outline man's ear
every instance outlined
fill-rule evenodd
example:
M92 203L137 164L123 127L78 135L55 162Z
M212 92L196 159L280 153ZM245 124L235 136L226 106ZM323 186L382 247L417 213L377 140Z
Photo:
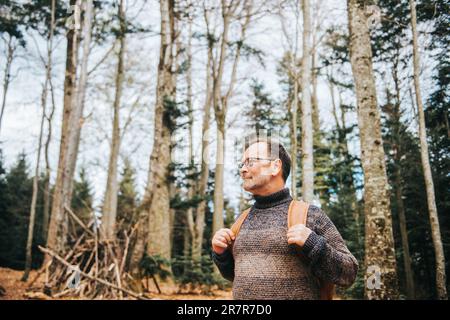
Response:
M273 175L277 175L280 170L281 172L282 167L281 169L281 161L282 160L278 159L276 161L275 159L274 166Z

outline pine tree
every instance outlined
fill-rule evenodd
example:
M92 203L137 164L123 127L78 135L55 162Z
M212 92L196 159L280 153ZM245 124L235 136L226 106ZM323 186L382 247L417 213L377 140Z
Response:
M18 157L17 161L5 176L6 183L6 191L3 196L5 199L5 211L1 212L3 224L2 233L6 240L0 242L0 264L4 266L16 269L23 269L25 260L25 250L27 235L27 231L32 189L32 181L28 174L28 165L25 154L21 153Z
M138 203L138 195L136 189L135 175L136 173L129 160L127 158L124 163L123 171L121 173L121 180L119 184L118 200L117 209L117 220L118 224L117 231L117 237L122 238L123 234L121 234L125 231L129 234L132 227L137 221L136 211Z
M280 132L286 119L282 112L280 106L271 96L265 87L264 83L256 79L252 79L250 84L251 96L250 95L251 102L251 106L248 107L245 115L248 120L248 126L253 129L251 130L273 132L277 134Z
M79 179L74 181L74 187L71 204L72 211L80 218L85 225L89 223L93 216L93 200L92 187L90 182L88 179L86 170L83 166L79 173ZM84 232L78 224L73 225L77 234Z

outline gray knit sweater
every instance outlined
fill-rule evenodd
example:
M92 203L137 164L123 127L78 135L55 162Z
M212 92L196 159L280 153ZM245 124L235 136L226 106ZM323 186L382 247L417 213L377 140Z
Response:
M341 236L332 222L322 210L315 206L311 205L308 211L307 225L312 231L301 250L296 244L288 245L287 240L287 217L289 205L292 199L287 188L268 196L255 196L255 202L242 226L234 244L232 252L228 248L223 254L219 255L212 253L212 259L219 269L223 277L233 282L233 299L320 299L317 277L343 287L348 287L353 283L357 274L358 262L350 252ZM309 262L300 258L300 252L308 257Z

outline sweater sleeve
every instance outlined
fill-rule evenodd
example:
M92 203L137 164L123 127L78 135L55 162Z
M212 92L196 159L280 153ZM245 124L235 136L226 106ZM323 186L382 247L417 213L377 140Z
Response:
M329 217L318 207L312 206L308 212L308 222L311 221L312 231L305 243L302 249L303 253L310 259L310 264L312 272L316 277L343 287L348 287L352 285L356 277L358 269L358 262L348 249L342 237Z
M234 259L229 249L227 249L224 253L220 255L216 254L213 250L211 256L213 261L216 265L224 278L230 281L234 281Z

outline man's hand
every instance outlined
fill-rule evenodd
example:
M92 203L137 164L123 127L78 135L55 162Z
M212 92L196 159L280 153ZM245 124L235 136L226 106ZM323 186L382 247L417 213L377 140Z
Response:
M231 229L230 229L223 228L218 230L215 234L212 239L212 248L215 253L219 255L224 253L225 251L231 243L235 240L235 236Z
M310 234L311 234L312 230L308 228L303 224L298 224L289 228L287 234L288 244L296 244L301 247L303 247L306 241Z

